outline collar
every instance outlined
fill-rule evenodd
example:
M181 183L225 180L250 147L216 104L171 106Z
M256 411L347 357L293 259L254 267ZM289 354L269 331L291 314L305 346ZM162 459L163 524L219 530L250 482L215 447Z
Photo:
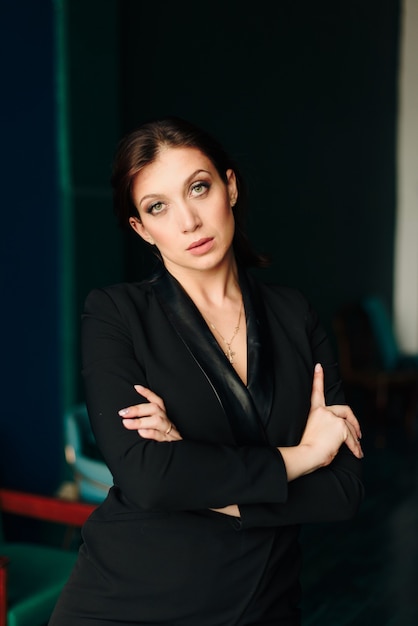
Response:
M239 279L247 321L247 348L248 386L244 385L225 355L196 306L178 281L164 269L163 272L150 283L171 324L210 384L229 422L238 445L263 443L267 441L264 429L270 413L273 395L271 340L268 336L268 327L264 307L258 285L254 278L243 270L239 270Z

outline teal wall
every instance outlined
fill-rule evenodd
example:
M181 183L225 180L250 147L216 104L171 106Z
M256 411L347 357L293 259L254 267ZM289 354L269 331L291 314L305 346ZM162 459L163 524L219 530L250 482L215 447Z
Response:
M312 300L327 327L339 303L373 291L392 303L395 202L395 149L399 0L336 2L258 3L246 9L236 0L225 3L145 3L132 0L21 0L2 3L1 38L9 60L4 78L2 113L4 117L3 183L3 327L6 331L5 390L0 424L0 481L47 491L56 487L63 477L62 412L73 403L83 399L79 353L79 324L83 300L91 287L144 276L150 263L139 241L121 234L112 215L109 180L112 157L119 136L148 117L172 112L189 118L215 132L235 156L249 180L252 205L250 227L256 246L273 254L274 264L264 277L299 287Z
M123 276L123 260L122 240L112 213L110 178L112 155L119 137L118 38L117 2L96 0L55 0L55 25L57 48L56 76L59 93L59 120L57 141L60 155L60 200L63 216L62 242L65 286L62 292L65 341L63 368L64 408L84 399L80 375L80 351L79 338L80 316L85 297L92 287L121 280Z

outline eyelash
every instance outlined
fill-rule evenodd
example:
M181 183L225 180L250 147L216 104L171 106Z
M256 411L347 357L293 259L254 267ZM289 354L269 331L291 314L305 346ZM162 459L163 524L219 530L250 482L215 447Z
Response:
M195 192L199 188L203 188L203 191L201 193L197 192L197 197L199 197L205 193L210 189L211 185L209 182L203 181L198 181L191 186L191 193ZM163 211L157 211L157 213L154 212L156 207L165 203L158 201L148 207L146 211L149 214L153 214L155 215L160 213Z
M193 191L200 187L202 187L206 190L205 191L209 190L211 185L208 182L204 181L198 181L192 185L191 190ZM197 195L201 195L203 194L199 194Z
M149 214L155 214L154 211L154 209L158 206L164 204L161 202L157 202L151 205L146 209L146 213ZM161 212L162 211L157 211L157 214Z

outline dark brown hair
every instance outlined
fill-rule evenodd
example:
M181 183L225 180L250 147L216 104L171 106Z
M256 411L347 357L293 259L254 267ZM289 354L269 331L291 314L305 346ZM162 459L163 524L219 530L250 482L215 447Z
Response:
M147 122L126 135L119 143L114 160L111 181L113 189L113 204L115 213L121 227L129 227L129 217L138 217L138 212L133 202L131 192L133 180L137 173L156 159L162 147L189 147L198 149L210 159L223 181L227 183L226 170L231 169L235 172L238 196L234 209L235 225L235 231L233 243L234 251L238 263L244 266L267 267L270 263L268 257L254 251L247 237L245 226L247 210L247 191L240 172L217 139L199 127L183 119L171 116Z

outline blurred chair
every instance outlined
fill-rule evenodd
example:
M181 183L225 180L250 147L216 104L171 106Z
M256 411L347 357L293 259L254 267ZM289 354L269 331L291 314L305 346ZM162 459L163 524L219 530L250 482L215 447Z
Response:
M390 316L386 307L382 299L375 295L371 295L362 299L361 304L368 315L383 368L388 371L401 370L414 370L418 371L418 354L406 354L400 349Z
M366 413L375 417L383 442L389 417L390 401L396 397L402 401L403 422L408 435L412 436L418 411L418 358L414 355L405 355L399 348L389 315L382 300L374 295L360 301L346 304L335 315L333 321L334 330L338 348L341 376L348 394L360 390L366 393L367 398Z
M65 438L65 453L66 461L72 469L74 480L77 487L78 498L83 501L95 503L99 503L103 501L113 483L113 479L110 471L102 459L91 428L86 406L83 402L71 408L64 416Z
M4 489L0 489L0 626L42 626L47 623L64 584L69 576L77 556L77 551L42 544L19 541L13 542L6 539L2 530L1 519L4 513L28 517L46 522L52 522L75 528L81 527L85 521L95 508L95 505L77 502L70 502L51 497L32 494Z

